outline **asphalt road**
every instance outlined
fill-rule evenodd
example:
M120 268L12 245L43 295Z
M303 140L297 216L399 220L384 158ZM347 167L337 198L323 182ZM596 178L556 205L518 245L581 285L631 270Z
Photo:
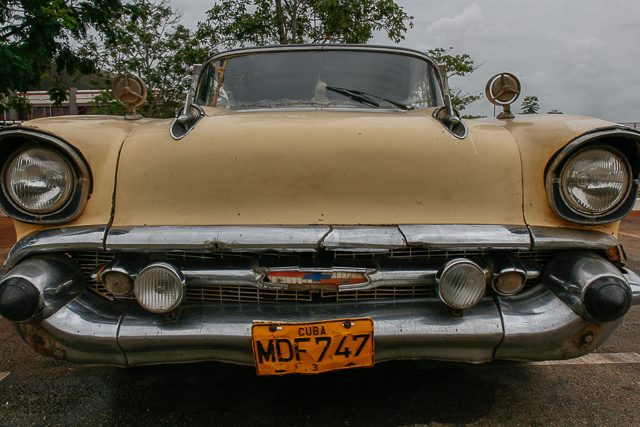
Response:
M23 343L7 320L0 320L0 426L277 426L508 426L640 426L640 307L636 306L611 338L593 356L559 364L522 364L501 362L479 365L410 361L381 363L372 368L329 373L313 376L257 377L253 368L215 363L204 363L133 368L82 367L40 356ZM640 271L640 214L635 213L622 223L620 239L628 252L630 268ZM0 218L0 258L5 256L15 236L8 221Z

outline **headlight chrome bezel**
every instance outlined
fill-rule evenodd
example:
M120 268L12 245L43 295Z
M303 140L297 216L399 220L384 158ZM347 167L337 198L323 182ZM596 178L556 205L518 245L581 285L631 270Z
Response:
M631 185L632 168L627 158L619 151L612 147L596 145L579 150L571 155L565 162L559 173L559 178L560 194L567 207L578 215L594 218L603 217L613 210L628 196ZM567 177L568 169L573 162L578 161L579 156L598 151L608 153L618 160L624 167L627 177L627 181L624 189L612 204L606 208L599 211L581 208L577 202L572 200L567 188Z
M553 212L561 218L574 223L585 225L595 225L611 223L621 220L629 213L635 204L636 197L631 197L638 192L638 175L640 171L640 134L620 127L595 130L576 139L557 152L548 164L545 173L545 181L548 203ZM578 209L567 200L563 190L562 177L567 166L572 160L590 150L604 150L619 158L627 170L629 181L626 190L616 203L605 210L594 213Z
M73 196L74 184L77 180L72 167L67 159L62 155L46 147L41 147L35 146L18 150L6 161L2 170L2 187L3 191L16 208L27 214L34 215L46 215L63 209L69 202ZM16 160L27 153L34 151L48 152L48 154L58 158L61 167L68 176L69 184L66 189L62 189L63 195L52 207L39 209L35 208L29 208L26 201L19 198L11 184L9 175L11 172L11 168Z
M18 127L0 131L0 139L3 143L0 152L0 156L3 163L0 179L0 185L2 190L0 194L0 205L7 215L21 222L36 224L56 224L68 222L77 218L84 211L91 189L92 178L87 162L83 157L74 147L62 140L48 133ZM60 157L70 172L72 180L69 193L65 200L53 209L45 211L34 211L26 209L15 201L7 185L7 172L11 162L23 153L33 148L37 148L49 151Z

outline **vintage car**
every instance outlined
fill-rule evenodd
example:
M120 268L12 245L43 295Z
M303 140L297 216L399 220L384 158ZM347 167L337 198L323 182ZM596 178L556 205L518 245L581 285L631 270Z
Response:
M39 353L81 364L127 366L212 360L255 366L259 375L318 372L364 366L395 359L427 359L478 363L501 359L519 361L574 358L595 350L612 334L632 305L640 304L640 277L624 267L626 255L616 237L619 222L635 205L640 169L640 132L602 120L566 115L512 115L508 106L519 96L520 84L512 74L498 74L487 83L487 97L505 110L496 118L461 120L451 104L445 73L425 53L392 47L317 45L295 45L239 49L215 55L195 71L194 87L174 120L140 118L133 109L144 99L144 85L131 76L117 79L114 94L130 109L126 117L98 116L43 118L0 130L2 209L14 219L18 239L5 264L0 283L0 315L14 323L22 338Z

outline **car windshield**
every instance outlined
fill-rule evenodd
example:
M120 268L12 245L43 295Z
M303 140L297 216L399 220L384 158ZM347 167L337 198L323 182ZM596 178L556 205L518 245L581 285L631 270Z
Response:
M435 71L429 62L420 58L399 53L392 53L343 50L335 51L318 49L306 51L279 51L254 53L223 58L211 62L204 68L196 96L197 104L236 110L264 108L383 108L406 109L435 107L443 104Z

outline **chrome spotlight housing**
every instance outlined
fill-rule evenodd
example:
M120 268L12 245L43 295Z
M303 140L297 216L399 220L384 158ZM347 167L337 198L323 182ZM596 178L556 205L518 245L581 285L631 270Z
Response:
M477 304L485 294L486 288L486 277L482 268L477 264L469 259L459 258L448 261L438 273L436 277L437 291L440 298L445 304L454 309L467 309Z
M134 282L134 293L137 300L142 307L151 312L158 313L167 313L172 311L183 301L186 291L186 285L185 280L180 270L169 264L165 263L154 263L144 268L137 276Z

